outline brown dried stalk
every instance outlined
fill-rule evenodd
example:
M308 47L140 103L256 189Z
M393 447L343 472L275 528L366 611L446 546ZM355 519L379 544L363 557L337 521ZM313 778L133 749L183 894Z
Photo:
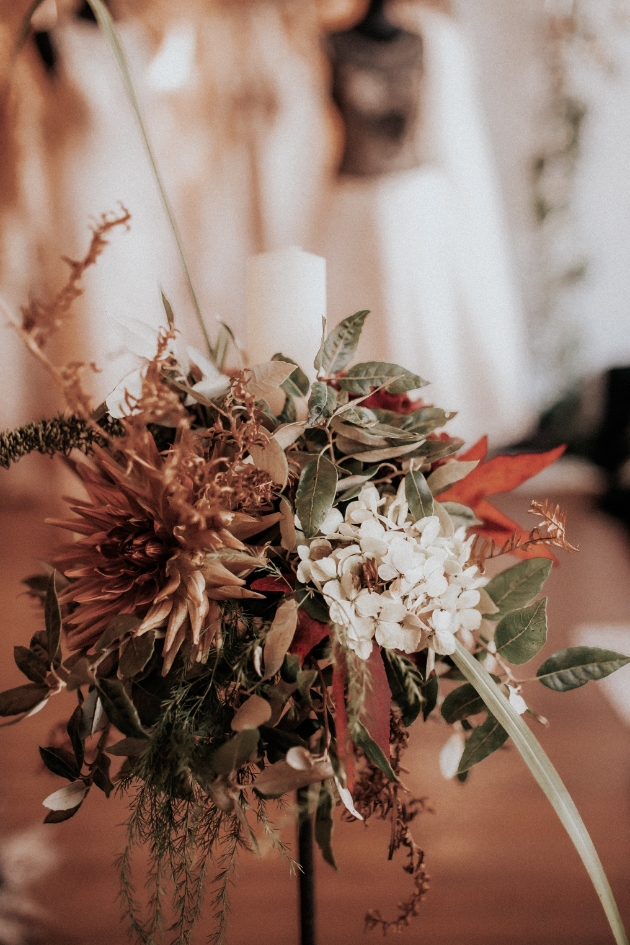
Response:
M482 573L487 560L520 550L526 550L539 544L557 547L568 552L577 552L579 548L570 544L566 537L566 512L561 509L559 505L554 505L547 499L542 502L533 499L527 513L541 516L544 520L528 532L515 532L499 547L492 539L477 535L472 546L468 564L477 566Z
M409 825L420 813L433 811L426 798L406 798L399 796L407 790L399 783L390 781L380 769L373 765L361 750L356 750L359 766L358 777L353 793L355 807L367 822L373 814L384 820L391 816L392 826L388 858L392 859L395 852L403 846L407 851L407 858L403 869L413 877L413 892L409 898L398 903L398 916L392 920L386 920L378 909L370 910L365 917L365 931L380 928L385 936L388 931L400 932L410 924L412 918L418 915L420 904L428 891L430 878L424 866L424 852L414 840ZM403 725L398 711L392 710L390 717L390 759L393 770L397 775L404 770L401 765L401 757L408 744L409 734ZM353 816L345 812L341 816L352 822Z

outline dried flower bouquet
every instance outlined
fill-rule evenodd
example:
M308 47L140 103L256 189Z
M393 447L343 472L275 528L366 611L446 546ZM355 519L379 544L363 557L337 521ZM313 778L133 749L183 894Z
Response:
M575 807L522 717L530 712L517 668L535 657L547 639L546 599L538 597L553 562L553 547L571 551L562 511L546 502L531 502L537 525L525 532L496 509L487 497L514 487L552 463L562 452L487 458L485 441L468 448L442 430L453 414L408 397L426 382L404 366L378 362L351 364L367 312L356 312L325 336L315 358L316 381L280 353L270 362L225 375L208 358L183 346L169 304L153 357L94 411L80 383L81 365L53 366L44 349L48 336L66 315L85 268L96 260L110 228L128 221L127 213L102 219L85 260L72 264L68 286L49 307L33 301L23 312L18 332L65 392L68 414L2 435L0 459L4 466L32 449L68 456L84 492L69 508L74 515L54 524L76 535L46 574L26 579L29 591L43 603L43 627L14 657L28 683L0 694L0 712L11 724L39 710L62 689L76 692L76 707L67 724L67 743L39 748L44 764L67 783L44 800L49 824L77 815L90 790L125 792L129 799L128 845L120 860L124 911L139 942L153 942L163 929L167 876L173 876L171 941L186 942L201 908L205 874L214 862L215 940L224 937L227 888L239 848L256 849L256 829L263 829L292 862L269 821L269 801L297 791L303 816L314 810L316 843L333 867L332 831L336 806L348 819L392 818L390 853L403 846L414 887L393 921L369 912L367 928L402 929L416 912L428 886L423 854L409 827L424 805L405 789L402 762L410 725L438 713L453 729L446 762L461 781L511 736L570 833L602 898L617 943L626 940L605 876ZM610 674L630 658L595 647L576 647L557 652L537 668L534 680L564 692ZM141 915L132 884L131 855L134 844L148 845L152 887L148 916ZM490 579L484 574L484 562L505 553L520 559Z

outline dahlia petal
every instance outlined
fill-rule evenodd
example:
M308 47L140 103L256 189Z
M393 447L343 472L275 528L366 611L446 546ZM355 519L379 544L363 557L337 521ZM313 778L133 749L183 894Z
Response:
M158 603L173 595L177 590L181 582L181 574L176 570L172 575L167 583L154 598L155 603Z
M172 642L168 648L165 643L163 654L163 663L161 675L166 676L170 670L180 648L185 639L186 633L186 625L182 624L174 637Z
M177 634L184 623L188 615L188 608L186 600L179 597L174 600L169 619L164 647L165 652L170 649Z
M173 599L157 602L150 609L135 633L141 635L151 630L158 628L165 622L173 607Z

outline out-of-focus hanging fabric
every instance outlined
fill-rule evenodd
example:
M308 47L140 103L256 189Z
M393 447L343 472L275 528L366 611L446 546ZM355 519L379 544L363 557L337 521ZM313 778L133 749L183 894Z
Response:
M496 179L486 138L467 45L454 19L417 3L400 3L391 5L390 18L406 30L423 37L423 75L416 88L420 108L413 140L418 166L377 176L359 176L341 173L330 192L317 247L328 259L329 311L334 321L361 307L372 308L362 344L362 355L412 365L432 384L426 396L459 412L451 428L470 441L487 431L495 445L509 442L529 425L532 415L527 393L528 366L521 312L510 267Z

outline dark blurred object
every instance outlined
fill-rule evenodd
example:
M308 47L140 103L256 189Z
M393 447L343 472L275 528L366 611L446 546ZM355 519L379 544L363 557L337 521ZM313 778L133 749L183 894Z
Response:
M587 459L602 470L606 477L606 489L599 501L600 509L619 519L630 532L630 365L610 369L595 382L577 386L568 391L540 417L537 428L530 437L512 446L509 451L546 451L563 443L567 445L567 454Z
M81 6L76 14L77 18L85 20L96 24L97 22L95 15L92 9L87 0L85 0Z
M345 147L340 169L340 174L366 176L410 169L419 165L415 134L419 114L422 67L422 41L419 35L402 30L387 19L384 0L372 0L365 18L352 29L329 35L328 52L333 71L332 96L341 113L345 126Z
M56 75L57 71L58 56L50 33L47 29L46 31L34 31L33 36L34 42L42 62L47 72L52 76Z

